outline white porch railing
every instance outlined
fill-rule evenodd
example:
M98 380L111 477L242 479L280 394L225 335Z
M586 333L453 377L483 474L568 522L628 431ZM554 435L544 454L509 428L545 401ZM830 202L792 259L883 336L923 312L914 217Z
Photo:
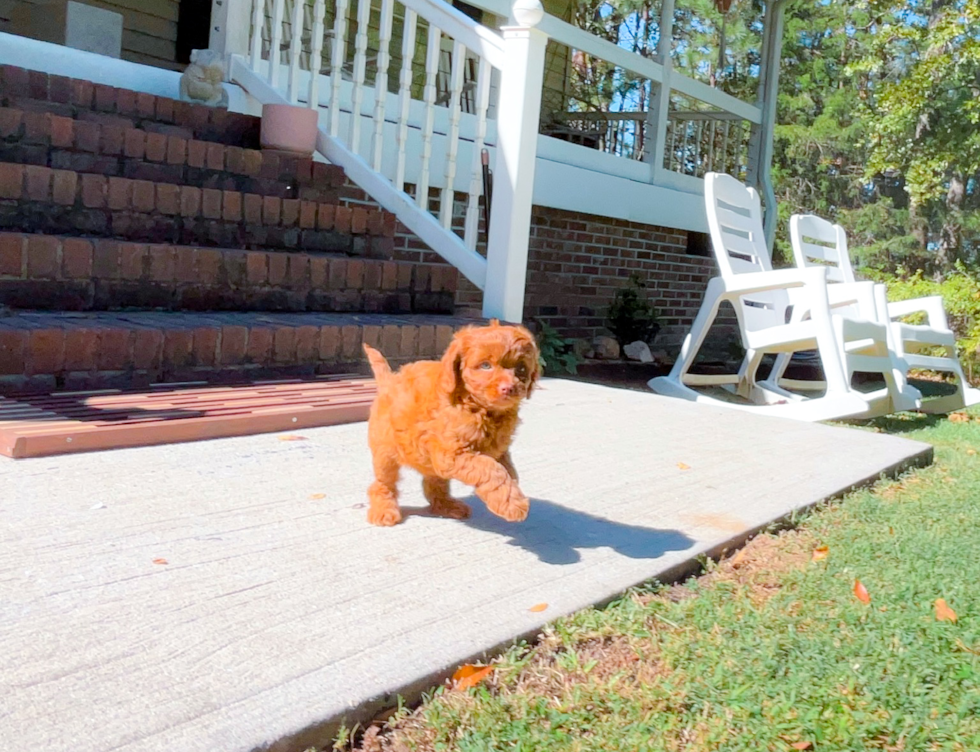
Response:
M721 170L759 187L769 203L767 148L774 112L762 96L775 97L769 56L778 55L768 14L759 99L766 107L745 102L673 70L669 53L674 0L663 0L658 58L643 57L542 12L536 0L481 0L467 1L514 24L497 32L477 23L441 0L326 0L214 0L226 8L213 37L231 54L230 77L261 102L293 102L320 110L319 152L345 168L349 177L484 291L484 314L517 322L522 315L531 203L535 203L693 229L704 229L702 174ZM646 96L636 101L637 112L565 112L557 130L553 119L539 136L545 45L548 38L640 80ZM494 173L494 191L486 258L476 251L482 188L480 152L489 149ZM778 24L783 0L775 0L773 17ZM454 207L454 194L466 195L461 207Z
M668 116L663 166L666 171L702 178L707 172L716 171L725 172L744 181L747 169L750 129L746 121L738 115L720 111L669 111ZM567 112L563 118L564 132L560 133L552 126L548 135L619 157L640 161L647 159L647 145L651 134L647 126L650 115L647 111L633 112Z
M374 8L369 0L335 0L328 11L326 0L223 0L229 7L225 22L247 26L248 33L225 31L226 38L247 40L247 47L231 51L229 77L262 103L292 103L320 110L318 149L329 161L344 167L349 178L400 219L404 225L484 291L484 315L520 322L522 315L545 36L531 27L542 15L533 8L518 20L525 24L493 32L439 0L383 0ZM494 199L485 258L476 251L482 178L481 152L493 130ZM466 194L461 237L453 231L455 192ZM493 129L488 118L492 80L498 82L497 127ZM438 207L431 205L430 187L438 193Z

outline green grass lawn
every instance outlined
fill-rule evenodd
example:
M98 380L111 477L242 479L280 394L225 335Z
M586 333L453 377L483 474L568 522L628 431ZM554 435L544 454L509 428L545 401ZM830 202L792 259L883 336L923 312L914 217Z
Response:
M373 729L357 747L365 752L417 750L626 750L889 750L895 752L980 749L980 454L980 422L910 415L880 420L867 426L935 444L936 464L830 504L803 518L794 530L759 536L734 557L708 567L704 575L681 586L635 590L606 608L587 610L552 624L534 647L519 646L504 655L489 678L469 691L439 689L416 710L397 714L379 736ZM955 623L936 619L935 600L943 598L959 617ZM864 584L871 599L867 605L854 595L855 579Z

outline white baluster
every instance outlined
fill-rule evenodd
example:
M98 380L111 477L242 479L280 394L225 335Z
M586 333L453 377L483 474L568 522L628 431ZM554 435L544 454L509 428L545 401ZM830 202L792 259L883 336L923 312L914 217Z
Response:
M354 153L359 153L360 139L361 111L366 67L366 55L371 6L371 0L357 0L357 29L355 39L355 51L353 69L352 113L351 125L349 132L348 145Z
M698 121L694 149L694 157L692 167L692 174L696 176L703 176L703 167L704 161L702 156L704 153L703 136L704 126L704 121Z
M441 31L430 22L428 28L425 68L425 82L423 94L423 99L425 103L425 111L422 135L422 153L419 179L417 185L416 202L422 209L427 209L429 204L428 194L432 139L434 128L436 89L436 84L441 46Z
M454 204L454 187L459 141L459 127L462 109L462 93L466 60L466 47L458 41L453 44L450 80L450 120L447 143L445 173L446 182L442 192L440 204L440 219L444 228L451 229Z
M287 95L290 102L298 103L298 97L300 66L300 58L302 51L302 41L304 26L304 14L305 0L293 0L293 5L290 23L289 68L288 88Z
M374 140L372 154L372 168L380 173L383 153L385 105L388 93L388 71L390 64L390 47L392 32L394 5L393 0L382 0L380 15L379 44L378 59L375 87Z
M316 0L313 11L310 65L309 65L311 77L308 96L309 106L315 110L319 104L319 83L320 73L323 67L323 48L325 28L324 21L326 0Z
M331 55L331 68L330 73L331 87L329 133L332 137L338 134L341 103L340 98L342 78L342 70L346 57L347 11L348 7L348 0L336 0L335 7L336 16L334 24Z
M402 60L399 81L399 104L397 142L398 147L396 168L395 187L399 190L404 190L405 180L405 161L407 148L408 130L408 118L411 101L411 88L413 77L413 71L412 67L416 46L417 13L406 6L404 20L402 44Z
M285 7L285 0L275 0L272 13L271 26L270 64L269 83L274 87L278 85L279 69L281 61L281 52L283 29L283 23Z
M479 198L482 192L482 165L481 154L485 140L492 68L485 60L480 59L478 65L476 96L476 113L477 122L473 148L473 157L471 171L471 177L464 230L464 243L468 248L476 249L479 223Z
M253 71L257 71L259 62L262 58L262 34L265 15L265 0L253 0L253 9L251 25L250 54L250 66Z
M729 172L729 139L730 121L726 119L724 122L723 133L723 147L722 145L723 162L722 171Z
M670 122L670 146L668 156L667 169L671 171L676 171L675 164L677 160L676 153L676 138L678 126L678 121L675 119Z

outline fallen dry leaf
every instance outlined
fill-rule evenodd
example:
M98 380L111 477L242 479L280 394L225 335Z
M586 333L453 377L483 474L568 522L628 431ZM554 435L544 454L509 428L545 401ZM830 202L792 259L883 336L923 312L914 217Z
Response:
M456 689L463 690L476 686L493 671L493 666L476 666L467 664L459 668L453 675L452 679Z
M548 603L540 603L533 606L528 609L531 612L542 612L548 608Z
M685 463L681 462L678 462L677 465L678 469L683 470L687 470L691 469L690 466Z
M960 412L956 412L949 414L948 418L950 422L970 422L970 417L966 413Z
M327 494L321 493L313 493L315 494L311 494L309 498L312 500L316 500L325 498Z
M169 563L167 559L163 558L155 558L152 563L159 565L166 565Z
M301 441L306 440L306 437L297 435L282 435L278 437L278 441L285 441L289 442L296 441Z
M737 568L741 566L745 563L745 559L747 555L748 549L743 547L730 559L730 563L733 568Z
M812 553L812 561L820 561L827 558L829 554L829 547L826 545L822 545L815 548Z
M972 448L968 448L965 452L969 455L976 455L977 451L976 450Z
M943 598L940 598L935 601L935 616L938 621L949 621L956 623L958 618L956 613L947 604Z
M856 579L853 588L855 596L863 603L870 604L871 598L866 588L860 581Z
M799 741L791 745L792 749L797 750L808 750L812 748L812 742L808 741Z

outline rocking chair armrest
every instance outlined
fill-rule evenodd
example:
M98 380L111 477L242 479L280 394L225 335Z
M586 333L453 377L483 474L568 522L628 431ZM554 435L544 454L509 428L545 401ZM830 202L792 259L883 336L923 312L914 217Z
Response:
M775 290L808 287L814 285L827 289L826 270L821 267L793 268L738 274L723 280L725 295L737 295Z
M949 327L941 296L929 296L919 298L887 303L887 314L890 320L907 315L920 312L926 314L929 327L933 329L948 331Z

